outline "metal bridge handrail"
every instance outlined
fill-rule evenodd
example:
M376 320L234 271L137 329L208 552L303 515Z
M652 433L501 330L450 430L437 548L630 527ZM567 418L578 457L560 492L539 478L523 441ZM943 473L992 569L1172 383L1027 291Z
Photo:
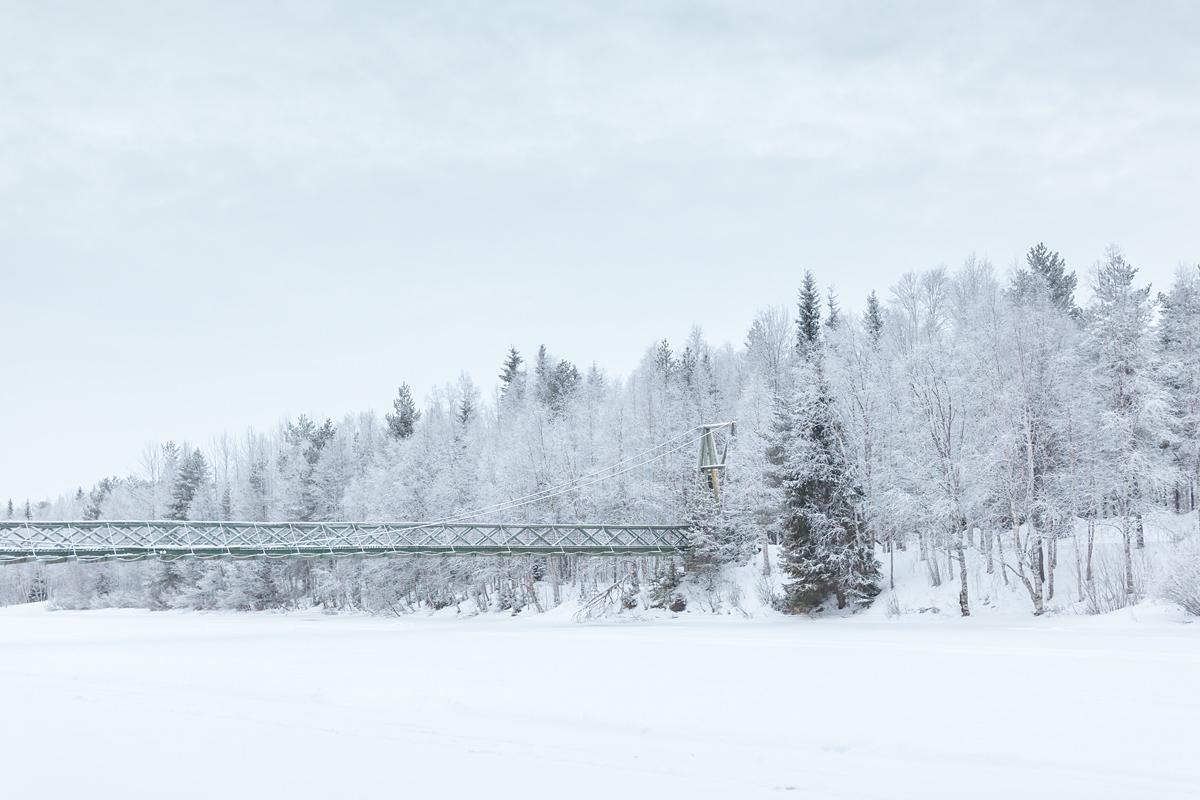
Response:
M439 554L446 555L507 554L561 554L630 555L681 552L688 544L686 525L585 523L530 523L308 522L190 521L168 520L138 521L97 520L71 521L0 521L0 562L175 558L238 558L303 556Z

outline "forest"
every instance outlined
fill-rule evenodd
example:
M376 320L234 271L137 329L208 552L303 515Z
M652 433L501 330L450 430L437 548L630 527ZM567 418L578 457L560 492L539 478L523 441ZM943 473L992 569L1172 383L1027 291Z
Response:
M465 374L419 400L401 375L388 411L288 419L275 430L224 435L210 442L169 441L145 447L137 474L110 476L56 499L7 501L7 519L351 520L682 523L690 526L691 546L685 556L618 560L582 556L198 561L11 566L0 570L0 604L49 599L54 606L237 609L321 608L391 614L448 608L519 613L615 591L620 608L719 609L737 601L729 584L729 569L750 567L775 581L763 584L770 605L789 613L854 612L893 584L896 553L917 558L930 585L953 585L962 616L977 602L967 560L1019 588L1032 615L1069 590L1093 612L1137 603L1151 588L1140 559L1148 514L1195 512L1200 471L1200 267L1181 267L1168 287L1142 285L1137 270L1114 245L1086 273L1088 302L1078 305L1079 278L1058 253L1041 243L1003 273L983 259L903 275L890 289L870 294L853 313L809 271L800 276L796 301L760 310L739 345L708 343L700 329L651 345L636 368L621 376L548 348L497 353L498 380L481 388ZM1170 572L1154 578L1176 601L1200 614L1200 531L1175 542ZM699 424L736 419L719 504L696 470ZM1093 563L1094 541L1105 533L1118 537L1120 563L1102 571Z

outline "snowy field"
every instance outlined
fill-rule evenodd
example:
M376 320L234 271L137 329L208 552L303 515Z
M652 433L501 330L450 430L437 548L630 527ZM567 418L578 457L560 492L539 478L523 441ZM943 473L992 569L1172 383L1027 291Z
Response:
M812 798L1194 798L1200 796L1200 623L1188 624L1172 610L1145 605L1102 617L952 620L948 616L827 620L705 617L576 624L564 612L525 617L375 619L343 616L127 611L47 612L42 605L0 609L0 669L4 698L0 736L4 797L259 797L320 798L399 797L746 798L789 792Z

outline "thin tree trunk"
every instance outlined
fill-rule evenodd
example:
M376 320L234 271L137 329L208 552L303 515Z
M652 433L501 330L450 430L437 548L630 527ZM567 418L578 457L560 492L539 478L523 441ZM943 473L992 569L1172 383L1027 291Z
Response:
M556 607L561 604L561 584L559 560L557 556L551 555L548 560L548 568L549 576L553 589L553 602Z
M1053 600L1055 591L1055 570L1057 563L1057 538L1055 537L1050 539L1047 545L1048 574L1047 589L1047 600Z
M1094 577L1093 568L1094 538L1095 530L1095 520L1093 515L1089 515L1088 524L1087 546L1086 567L1085 579L1088 586L1092 586Z
M1082 566L1077 533L1073 529L1072 533L1074 554L1077 578L1077 598L1081 603L1084 599L1083 567Z
M1039 612L1044 608L1044 587L1043 556L1041 535L1031 524L1027 539L1032 557L1031 571L1032 575L1032 583L1035 595L1034 603Z
M993 535L990 526L981 532L981 541L985 551L986 563L986 574L994 574L993 545Z
M961 533L955 540L955 546L959 567L960 586L959 601L961 614L965 617L970 616L969 599L968 591L967 572L965 561L965 555Z
M894 571L895 561L895 545L893 540L889 539L889 588L893 590L895 589Z
M1131 549L1131 538L1127 516L1123 521L1122 529L1123 547L1123 553L1125 573L1125 585L1127 597L1132 598L1134 595L1134 584Z
M1033 582L1028 576L1025 569L1026 560L1031 558L1031 551L1027 552L1020 541L1018 517L1015 512L1015 505L1010 501L1010 508L1012 531L1017 567L1016 572L1029 593L1034 609L1035 615L1041 615L1044 611L1044 602L1040 584L1037 580L1037 572L1030 564L1033 577ZM1035 535L1031 525L1029 537L1031 541Z
M918 537L920 552L920 560L925 561L928 569L931 585L935 587L940 586L941 580L936 557L930 557L929 552L929 545L923 532L918 531Z
M1005 568L1006 562L1003 544L1003 532L997 531L995 535L1002 578L1005 586L1009 585L1007 570Z

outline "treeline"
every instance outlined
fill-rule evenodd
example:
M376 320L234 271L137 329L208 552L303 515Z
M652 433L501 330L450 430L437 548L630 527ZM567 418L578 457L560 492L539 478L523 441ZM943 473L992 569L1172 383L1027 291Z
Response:
M1057 253L1039 243L1020 268L1001 276L985 261L903 275L884 300L872 292L860 313L849 313L807 273L795 307L769 307L755 316L742 346L711 346L697 328L678 346L662 340L622 379L540 349L529 357L513 347L500 361L497 383L485 393L464 375L418 404L409 385L401 385L385 416L369 412L319 421L303 415L274 431L222 437L202 447L170 443L146 448L138 475L108 478L57 501L7 505L10 519L439 520L493 506L490 521L692 523L696 543L685 564L663 559L640 561L634 570L585 559L482 559L94 565L57 569L26 567L0 572L8 601L51 594L62 604L263 608L308 605L388 611L466 603L481 609L536 607L624 582L625 601L681 608L688 596L736 602L724 567L745 562L786 577L774 602L787 611L862 607L889 585L893 553L915 547L932 583L955 582L962 614L973 606L967 557L1022 588L1037 614L1055 597L1060 543L1077 543L1079 590L1094 580L1092 536L1099 519L1120 527L1123 589L1130 602L1141 592L1133 554L1144 544L1144 516L1152 510L1193 511L1200 468L1200 269L1181 269L1170 287L1156 295L1115 247L1091 271L1091 301L1077 306L1077 278ZM697 424L737 419L720 508L697 474ZM1089 521L1085 541L1076 542L1076 520ZM781 563L771 563L769 545L781 546Z

